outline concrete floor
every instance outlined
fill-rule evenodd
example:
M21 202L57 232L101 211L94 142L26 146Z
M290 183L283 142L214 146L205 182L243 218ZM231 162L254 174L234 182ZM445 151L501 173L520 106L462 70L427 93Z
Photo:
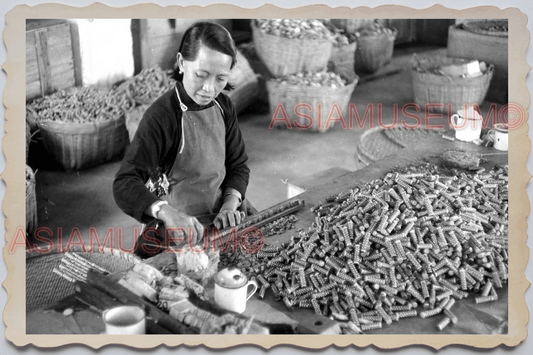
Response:
M251 172L251 177L247 196L259 211L287 199L287 183L297 184L300 180L327 169L338 167L354 172L363 166L357 159L356 148L362 134L370 125L369 121L362 130L355 124L354 129L344 129L338 124L325 133L275 128L269 129L270 112L245 112L238 117L246 144ZM67 173L53 163L40 146L34 144L30 149L30 166L38 170L36 174L36 186L39 226L51 228L40 236L58 240L58 244L79 244L90 245L91 236L96 237L103 244L107 233L112 233L113 246L130 250L140 227L139 223L119 210L112 197L112 181L120 163L116 161L74 173ZM395 48L395 54L389 68L397 68L400 72L358 83L350 101L356 104L361 118L368 103L373 103L375 108L381 103L383 110L380 118L375 111L372 126L376 127L381 119L384 125L392 122L394 104L403 105L413 101L412 84L409 71L412 52L420 53L436 48L408 46ZM78 238L77 229L83 241ZM485 103L482 108L486 107L489 103Z

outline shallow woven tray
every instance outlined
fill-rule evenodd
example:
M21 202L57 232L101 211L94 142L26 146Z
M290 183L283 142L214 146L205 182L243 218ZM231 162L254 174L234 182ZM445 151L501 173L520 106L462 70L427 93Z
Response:
M55 302L73 293L75 289L73 284L53 272L54 268L59 266L64 255L56 253L38 254L34 253L32 254L28 253L26 257L26 311L27 313ZM104 249L104 253L100 253L96 248L95 252L76 252L77 254L112 273L127 269L142 260L134 254L130 254L115 250ZM75 252L71 249L71 253Z
M421 140L432 136L436 136L444 131L436 130L430 130L421 128L415 129L409 129L401 126L389 129L383 129L379 127L366 131L362 136L357 148L357 156L359 161L366 165L370 164L397 152L401 149L412 146Z

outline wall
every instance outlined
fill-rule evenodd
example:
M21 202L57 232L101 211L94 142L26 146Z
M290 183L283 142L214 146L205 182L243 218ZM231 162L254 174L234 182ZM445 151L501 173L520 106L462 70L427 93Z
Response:
M75 24L79 37L79 49L81 73L81 82L84 86L95 84L105 86L109 86L116 82L133 75L134 71L133 48L133 40L131 30L131 19L77 19L70 21Z
M181 39L186 29L195 22L202 21L201 19L140 19L132 21L132 33L134 40L135 68L135 73L139 72L144 68L149 68L157 65L164 69L174 69L175 66L176 56ZM208 21L219 23L231 31L231 27L232 21L228 19L211 19Z

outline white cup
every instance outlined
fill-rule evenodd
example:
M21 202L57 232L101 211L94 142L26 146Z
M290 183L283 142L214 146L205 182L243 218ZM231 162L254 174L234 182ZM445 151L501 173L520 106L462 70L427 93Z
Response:
M502 124L495 124L495 129L488 132L489 137L492 139L494 148L501 151L508 151L508 130L506 125Z
M136 306L119 306L114 308L103 311L103 318L106 330L106 334L120 335L125 334L146 334L146 323L144 310Z
M215 302L218 306L226 310L232 311L240 314L245 312L247 300L257 291L258 285L254 279L249 280L239 269L233 268L227 268L220 271L215 278L215 290L214 294Z

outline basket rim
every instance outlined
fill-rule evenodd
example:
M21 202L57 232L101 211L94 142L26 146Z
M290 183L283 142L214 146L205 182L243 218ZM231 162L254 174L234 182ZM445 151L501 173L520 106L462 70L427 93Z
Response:
M455 77L447 76L431 72L417 70L417 68L411 68L411 72L417 76L428 76L436 78L442 78L446 79L446 81L454 80L467 81L473 81L481 79L479 78L486 79L487 79L487 75L488 76L492 77L493 74L495 69L493 64L487 63L488 64L489 64L486 71L484 72L482 76L474 77Z
M355 50L357 50L358 46L357 40L348 44L340 45L337 46L335 45L332 46L332 56L334 51L339 52L346 51L351 53L352 49L353 50L355 54Z
M334 40L334 36L332 35L328 38L317 39L305 38L290 38L276 35L264 32L256 25L256 19L252 19L251 21L252 33L271 38L278 38L283 41L290 41L313 42L321 42L319 43L329 42L333 44Z
M364 38L377 37L381 36L394 37L394 39L397 35L398 31L395 27L387 27L385 28L390 29L394 32L392 34L390 33L383 33L365 34L359 34L361 35L356 37L357 39Z
M320 87L306 85L288 84L282 84L276 80L280 78L272 78L266 81L267 86L273 88L277 87L281 87L303 91L316 91L319 89L329 89L327 90L342 92L340 91L346 90L351 87L355 88L359 81L360 77L356 74L353 78L352 82L341 87L334 87L336 88L328 87L324 87L320 86Z

